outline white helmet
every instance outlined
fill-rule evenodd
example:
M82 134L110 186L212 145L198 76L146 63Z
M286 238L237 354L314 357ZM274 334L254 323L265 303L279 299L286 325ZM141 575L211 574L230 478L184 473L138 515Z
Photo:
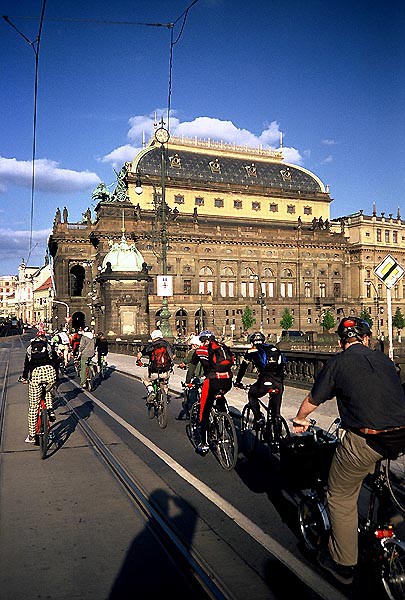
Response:
M200 346L201 344L199 336L194 335L190 338L189 342L191 345L195 345Z
M153 331L152 331L151 335L151 339L154 340L156 339L163 338L163 335L161 331L157 329Z

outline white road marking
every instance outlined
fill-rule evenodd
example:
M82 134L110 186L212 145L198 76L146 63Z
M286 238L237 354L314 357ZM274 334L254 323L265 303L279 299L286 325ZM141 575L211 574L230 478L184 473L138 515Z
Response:
M128 423L88 391L82 390L92 401L156 455L178 475L200 492L204 497L208 499L258 543L292 571L300 579L323 599L328 600L347 600L347 598L310 568L299 560L288 550L276 541L236 508L188 471L135 428ZM69 380L77 387L83 388L73 380Z

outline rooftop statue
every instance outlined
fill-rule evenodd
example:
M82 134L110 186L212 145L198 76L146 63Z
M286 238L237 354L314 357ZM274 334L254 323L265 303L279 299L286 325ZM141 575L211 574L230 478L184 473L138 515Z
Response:
M111 200L111 196L110 192L106 186L104 182L102 182L93 190L92 197L93 200L102 201L109 201Z

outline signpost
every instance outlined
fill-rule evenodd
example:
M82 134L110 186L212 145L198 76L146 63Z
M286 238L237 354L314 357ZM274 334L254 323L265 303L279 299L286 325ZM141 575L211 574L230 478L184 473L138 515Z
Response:
M391 255L387 255L383 260L374 270L375 275L386 285L387 291L387 316L388 324L389 346L389 358L393 361L393 343L392 320L392 303L391 288L401 279L405 272L403 268Z

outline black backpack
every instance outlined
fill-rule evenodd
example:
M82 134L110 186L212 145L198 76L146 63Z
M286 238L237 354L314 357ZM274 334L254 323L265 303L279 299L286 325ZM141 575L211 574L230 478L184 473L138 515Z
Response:
M52 357L52 350L50 346L46 340L35 339L32 340L28 349L28 355L32 366L50 364Z
M270 372L274 374L282 374L285 363L285 357L277 347L271 344L267 344L263 343L257 345L257 351L260 365L259 370L261 371Z
M214 340L209 343L208 348L208 358L210 370L221 373L225 372L229 372L235 361L233 353L227 345L218 342Z

